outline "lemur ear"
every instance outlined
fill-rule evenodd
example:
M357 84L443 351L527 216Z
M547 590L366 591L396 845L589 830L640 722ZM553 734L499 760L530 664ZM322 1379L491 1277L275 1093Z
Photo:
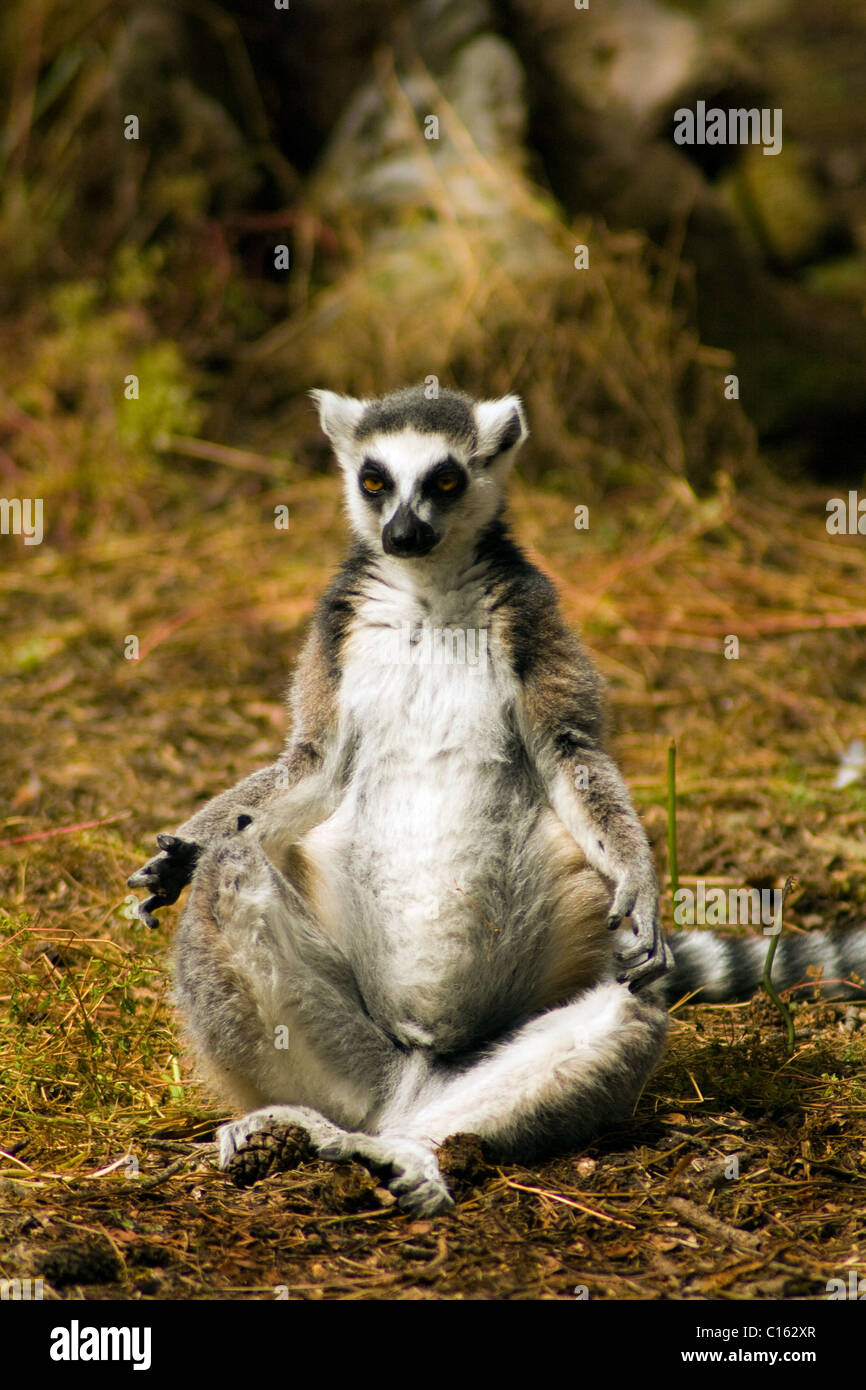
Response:
M478 443L476 454L478 460L488 464L495 458L510 451L515 452L528 436L528 430L521 398L515 395L510 395L500 399L480 402L474 408L475 418L478 431Z
M318 408L321 427L336 448L344 447L351 443L355 427L364 411L364 402L347 396L343 396L328 390L311 390L310 394Z

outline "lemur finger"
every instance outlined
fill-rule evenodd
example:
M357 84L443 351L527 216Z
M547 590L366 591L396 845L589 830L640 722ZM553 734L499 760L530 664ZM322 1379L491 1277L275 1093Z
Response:
M155 895L143 901L138 903L136 907L136 915L143 924L151 930L157 928L159 924L157 919L153 916L153 912L164 905L161 899Z
M168 861L166 854L161 854L148 861L140 868L128 877L127 882L128 886L134 888L147 888L158 885L161 873L160 860L163 864Z
M636 923L634 927L634 942L624 950L615 952L615 958L623 962L634 962L642 960L649 954L659 953L662 949L661 943L662 939L660 926L657 922L651 926Z
M614 953L616 960L626 968L639 964L656 954L655 948L652 943L643 943L631 950Z
M633 993L646 986L667 973L668 968L664 961L656 958L650 958L644 965L632 971L627 975L618 978L618 982L628 985L629 990Z
M629 971L640 967L652 961L663 961L665 957L665 946L660 936L654 940L638 943L631 949L615 953L615 958L625 971Z
M168 864L179 871L187 870L191 871L201 854L201 846L195 842L183 840L173 835L161 834L157 836L157 842L161 849L167 856Z
M628 965L639 963L653 956L661 956L664 951L664 940L659 920L656 916L645 918L636 916L633 920L633 941L621 951L615 952L615 958Z
M608 918L608 926L610 930L615 930L620 926L623 919L631 915L637 916L641 911L640 904L645 903L649 896L645 887L631 878L627 877L616 887ZM646 915L650 915L645 904L643 910Z
M672 953L659 927L656 923L657 931L656 938L649 949L638 947L629 952L617 953L616 957L624 967L622 975L618 976L618 982L627 984L633 992L665 974L672 968L674 962Z

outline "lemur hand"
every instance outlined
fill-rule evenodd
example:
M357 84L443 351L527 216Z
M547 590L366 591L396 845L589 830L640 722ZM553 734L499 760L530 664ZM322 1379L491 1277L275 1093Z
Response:
M616 889L608 921L609 929L616 930L621 924L624 917L631 917L634 943L629 949L616 952L616 958L623 972L616 977L620 983L627 983L631 991L635 992L665 974L673 965L673 957L662 932L658 911L658 892L654 880L643 881L627 876L622 879Z
M131 888L144 888L153 895L138 904L137 915L146 926L154 929L158 924L153 912L175 902L191 879L202 848L193 842L182 840L171 834L159 834L156 840L162 852L152 858L128 878L127 883Z

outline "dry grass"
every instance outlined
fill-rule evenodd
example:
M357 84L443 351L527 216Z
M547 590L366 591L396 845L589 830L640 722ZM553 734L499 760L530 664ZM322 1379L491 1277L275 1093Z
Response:
M567 1297L582 1283L593 1297L791 1297L820 1295L827 1279L862 1259L866 1033L858 1007L799 1002L796 1055L789 1060L770 1004L677 1009L672 1046L630 1125L585 1152L530 1170L488 1168L471 1150L451 1163L460 1202L455 1213L431 1224L396 1215L363 1169L311 1166L238 1193L213 1169L211 1153L170 1146L210 1137L217 1114L180 1057L167 996L166 962L173 912L152 936L124 918L125 880L158 829L182 820L200 801L274 756L281 735L280 691L307 614L343 544L336 480L292 469L284 486L216 466L178 464L177 489L187 497L169 528L43 546L3 575L8 742L4 761L3 932L1 1062L4 1276L41 1271L61 1295L270 1296L276 1284L301 1297ZM680 863L683 874L766 885L796 871L789 928L862 920L866 890L863 786L831 791L835 759L862 729L864 549L853 540L827 538L819 500L792 502L771 489L694 501L680 490L635 487L594 509L588 534L573 530L573 497L519 482L513 499L518 533L558 579L569 616L580 624L610 683L619 755L662 859L665 743L674 734L680 743ZM724 661L721 640L731 631L741 636L741 660ZM274 531L272 507L289 502L290 531ZM142 660L122 659L127 635L140 636ZM100 1177L100 1170L131 1153L141 1166L133 1181L128 1160ZM741 1176L728 1182L719 1164L738 1155ZM181 1157L164 1182L144 1184Z

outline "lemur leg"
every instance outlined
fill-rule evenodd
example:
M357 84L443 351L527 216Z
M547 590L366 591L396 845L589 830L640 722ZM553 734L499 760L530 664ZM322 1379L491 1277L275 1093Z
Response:
M337 1124L360 1124L385 1089L394 1044L365 1012L349 964L312 909L305 892L309 870L300 852L295 856L291 879L274 866L255 835L248 831L208 850L200 861L176 938L175 967L177 997L194 1042L206 1061L242 1103L289 1103L324 1109Z
M378 1114L376 1128L381 1138L396 1134L434 1147L455 1132L472 1132L487 1140L498 1157L526 1160L558 1148L580 1144L609 1123L627 1118L662 1050L667 1032L667 1013L647 996L636 996L622 983L610 982L596 985L571 1003L537 1017L463 1069L432 1071L413 1095L398 1096Z
M394 1077L394 1090L375 1117L374 1132L316 1136L319 1153L325 1157L358 1157L373 1167L392 1168L391 1190L412 1210L431 1216L452 1203L435 1162L435 1150L449 1135L468 1131L482 1136L499 1158L525 1160L586 1141L606 1125L628 1116L664 1047L668 1021L666 1012L646 996L636 997L624 984L611 982L593 987L574 1002L541 1015L462 1070L434 1060L419 1051L403 1056ZM297 1114L280 1114L283 1123L298 1123Z
M291 857L293 881L274 866L255 837L240 835L202 856L176 942L177 996L195 1046L217 1084L252 1112L219 1128L220 1164L240 1182L254 1181L272 1169L292 1166L310 1151L333 1161L357 1157L388 1174L391 1188L406 1207L428 1214L451 1203L431 1147L399 1135L375 1140L358 1131L393 1092L407 1057L367 1014L348 963L315 914L306 894L311 867L300 851Z

